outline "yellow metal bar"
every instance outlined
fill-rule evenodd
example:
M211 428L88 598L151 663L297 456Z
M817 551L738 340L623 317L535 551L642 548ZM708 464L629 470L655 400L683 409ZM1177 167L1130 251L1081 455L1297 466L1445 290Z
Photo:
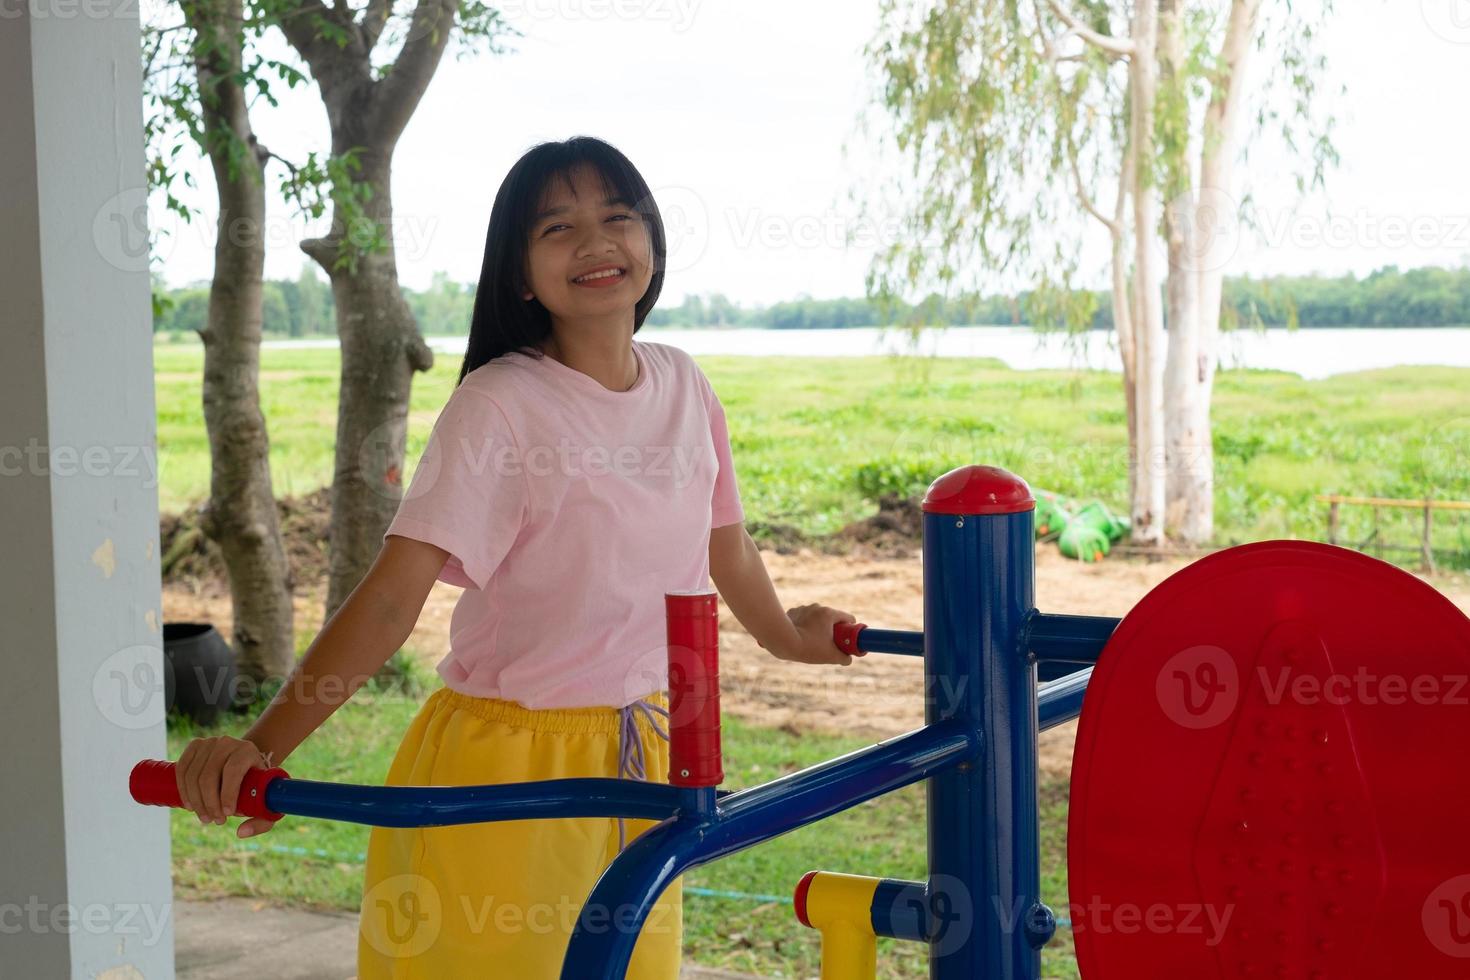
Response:
M864 929L847 922L831 923L821 929L822 943L822 961L821 980L873 980L876 976L876 938L870 929Z
M873 980L876 976L876 937L872 930L871 915L873 897L880 878L819 871L807 874L797 889L796 912L801 921L821 933L821 980Z

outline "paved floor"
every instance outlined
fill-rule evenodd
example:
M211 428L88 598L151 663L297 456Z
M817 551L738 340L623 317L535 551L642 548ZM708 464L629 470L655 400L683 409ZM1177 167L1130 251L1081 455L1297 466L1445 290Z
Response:
M276 906L248 898L230 898L212 901L175 901L175 943L178 980L259 980L262 976L277 980L350 980L355 977L357 915L346 913L323 913ZM686 967L680 980L762 980L748 975Z

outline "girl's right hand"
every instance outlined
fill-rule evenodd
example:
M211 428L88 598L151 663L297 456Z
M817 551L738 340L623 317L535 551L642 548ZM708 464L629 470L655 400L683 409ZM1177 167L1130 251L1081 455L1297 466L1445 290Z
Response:
M247 772L253 768L268 768L272 765L253 742L228 736L195 738L185 747L174 768L180 797L184 807L196 813L202 822L224 824L228 816L234 815L240 787ZM257 817L242 822L237 829L237 837L250 837L269 831L276 821L267 818Z

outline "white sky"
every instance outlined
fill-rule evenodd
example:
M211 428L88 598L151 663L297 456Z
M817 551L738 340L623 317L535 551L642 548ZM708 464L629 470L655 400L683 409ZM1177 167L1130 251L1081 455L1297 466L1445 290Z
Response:
M538 141L588 133L606 139L627 153L655 191L674 247L664 301L676 305L686 293L722 292L742 304L861 295L871 250L845 248L843 238L858 216L847 198L875 157L856 127L867 89L861 50L877 24L877 0L515 0L503 9L527 37L510 39L514 54L445 60L396 151L393 187L400 276L405 285L423 289L437 270L466 283L477 278L492 199L504 174L522 152ZM1252 156L1247 174L1263 217L1265 241L1248 236L1230 246L1230 274L1367 272L1380 266L1461 265L1470 261L1470 125L1470 0L1336 0L1339 9L1322 44L1332 66L1322 91L1348 86L1336 138L1343 164L1329 176L1327 192L1299 203L1283 155L1272 149ZM169 286L209 278L212 264L213 186L207 165L195 163L202 188L189 198L204 214L184 227L154 204L150 219L176 232L160 249ZM326 120L314 87L288 94L281 85L281 109L257 102L253 122L264 145L295 160L328 145ZM273 193L267 278L294 278L305 259L295 243L309 231ZM1011 288L1009 283L975 278L985 288ZM1100 286L1106 279L1099 263L1090 278Z

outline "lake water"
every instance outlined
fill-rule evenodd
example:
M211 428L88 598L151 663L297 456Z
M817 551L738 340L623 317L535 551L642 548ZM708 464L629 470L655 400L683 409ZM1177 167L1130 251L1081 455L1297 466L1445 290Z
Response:
M770 330L766 329L640 329L637 338L669 344L697 355L869 356L888 354L919 354L943 357L992 357L1016 369L1084 368L1120 371L1113 333L1094 331L1074 340L1058 334L1042 334L1025 327L972 326L925 330L916 349L902 331L875 328ZM1223 368L1242 367L1285 370L1313 379L1342 373L1403 365L1470 366L1470 328L1334 329L1239 331L1221 335L1220 363ZM462 337L437 337L428 339L434 351L462 355L466 340ZM336 339L265 341L266 348L334 347Z

